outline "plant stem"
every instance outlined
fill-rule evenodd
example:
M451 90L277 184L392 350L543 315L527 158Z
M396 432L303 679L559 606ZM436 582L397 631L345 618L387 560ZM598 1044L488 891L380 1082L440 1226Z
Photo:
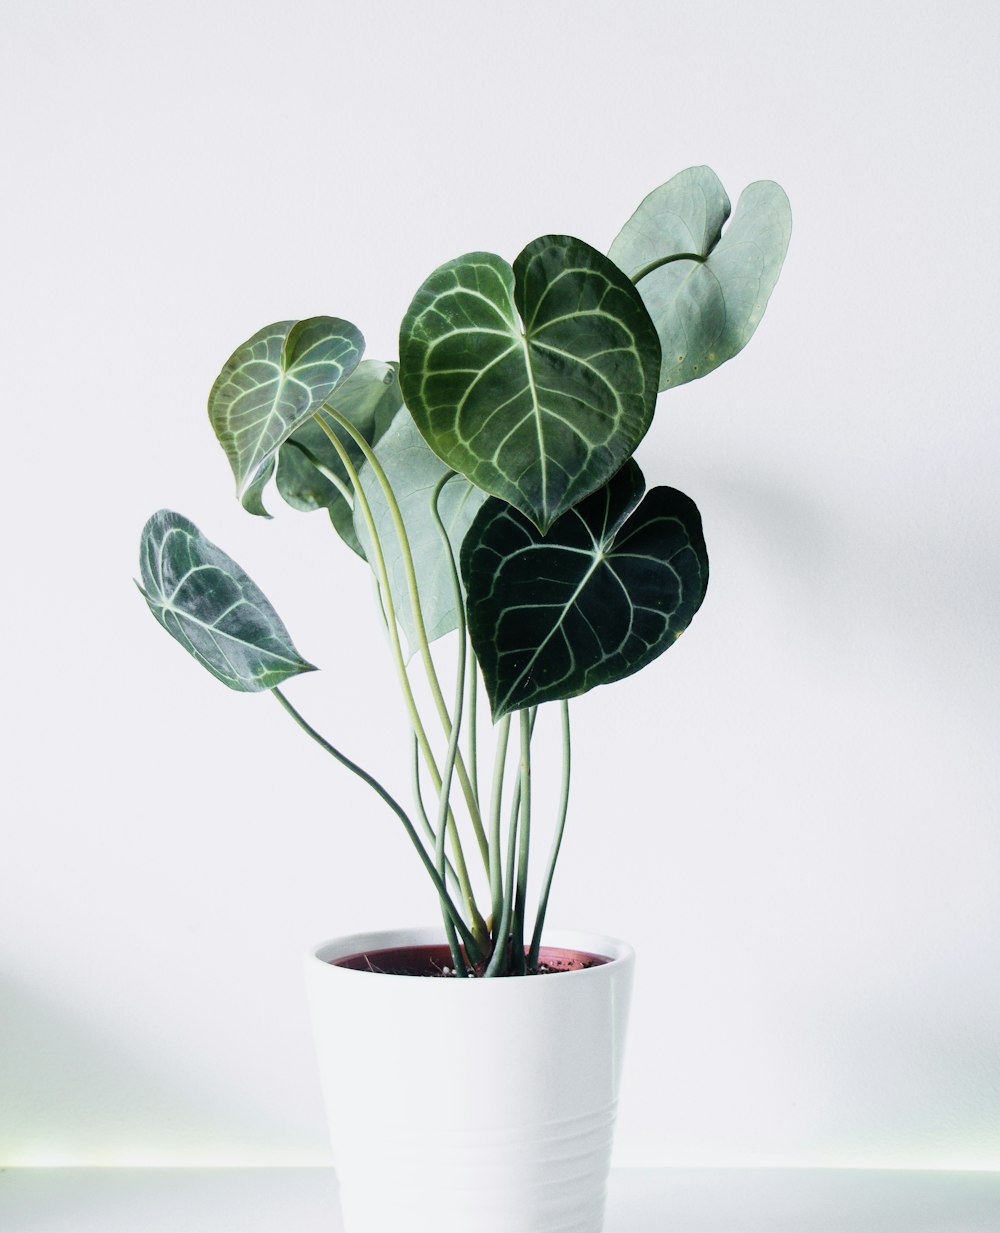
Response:
M519 831L518 822L521 812L523 782L520 762L511 797L504 885L506 889L502 895L500 923L493 921L493 953L485 976L507 975L507 967L515 968L516 962L510 935L515 899L515 866ZM528 709L529 716L528 733L529 743L537 715L537 706ZM496 847L499 851L499 823L497 823ZM522 712L521 729L523 746L524 725ZM523 971L524 950L521 946L521 963ZM499 817L500 806L498 800L496 808ZM503 758L499 764L503 774ZM509 715L503 718L509 725ZM506 752L506 734L503 743Z
M458 659L452 725L442 775L437 822L437 840L435 856L439 877L445 881L445 834L449 810L449 798L460 738L465 684L466 628L458 575L446 530L440 516L438 503L443 486L452 475L448 472L436 485L431 498L431 511L445 546L451 569L452 582L458 622ZM454 929L450 921L446 905L442 902L445 927L456 971L461 975L466 975L464 962Z
M495 945L502 935L498 932L504 906L504 887L501 863L501 850L500 821L502 806L503 785L510 726L510 715L505 715L497 724L497 738L494 758L490 813L490 861L491 923Z
M478 691L479 681L477 663L470 639L467 660L469 671L468 700L468 772L477 801L479 800L478 752L477 716L478 708ZM458 606L460 612L464 607L460 589L459 587ZM450 539L447 547L451 551ZM492 848L489 854L492 860Z
M298 441L289 438L284 444L299 452L331 485L335 487L348 504L353 508L354 500L354 494L341 478Z
M538 968L542 931L555 868L561 845L567 816L571 773L571 748L568 701L562 700L561 705L562 735L562 777L559 809L553 843L540 897L528 960L529 971Z
M393 657L413 731L420 746L436 792L440 790L442 780L428 738L417 709L400 644L398 626L383 552L372 512L355 467L344 445L318 412L313 417L333 445L350 479L356 495L357 507L363 518L371 540L383 603L383 616L388 630ZM476 905L457 829L452 815L450 828L456 871L475 934L481 944L487 945L488 932ZM335 418L355 432L354 428L336 412Z
M674 262L684 260L693 261L702 265L707 260L706 256L695 253L677 253L652 261L631 276L631 282L635 284L652 272L661 267Z
M317 744L370 787L396 815L402 823L436 888L443 904L455 927L461 935L471 956L478 955L479 949L476 940L450 896L438 870L428 856L410 819L403 808L375 778L337 749L314 729L287 699L278 687L270 691L293 719Z
M420 751L418 742L414 736L412 747L413 755L411 762L411 779L414 803L419 821L432 846L436 848L437 838L434 828L427 814L423 799L423 795L420 782ZM453 865L446 858L446 882L452 890L460 889Z
M524 974L526 967L524 944L524 924L526 905L527 881L531 824L531 768L530 755L531 725L529 712L523 709L520 713L521 756L520 761L520 807L517 884L512 934L512 961L514 974Z
M360 450L383 491L400 547L417 640L428 683L444 732L451 732L451 722L431 654L424 624L415 570L404 521L392 488L376 455L362 435L349 420L328 403L324 403L316 414L317 418L324 412L347 432ZM487 872L489 867L488 843L483 829L479 805L460 752L455 763L457 772L483 862Z
M484 976L489 977L506 975L508 966L512 965L513 957L509 937L514 904L515 860L516 856L521 795L521 783L519 778L515 783L511 801L508 834L505 887L507 891L503 895L499 925L493 920L493 952ZM499 849L499 832L496 843Z

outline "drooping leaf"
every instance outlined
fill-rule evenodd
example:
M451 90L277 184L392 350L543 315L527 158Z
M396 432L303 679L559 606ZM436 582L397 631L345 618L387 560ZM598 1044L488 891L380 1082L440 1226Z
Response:
M237 495L249 512L267 516L260 496L274 468L274 456L280 445L321 405L333 390L356 368L364 349L364 339L355 326L338 318L318 317L296 322L284 321L265 327L240 346L227 361L210 392L208 405L211 424L229 459L237 482Z
M202 535L195 525L178 513L162 509L147 522L142 534L140 549L141 591L156 619L186 650L220 681L239 692L256 692L270 689L292 676L315 669L298 654L280 618L258 587L232 559Z
M430 450L404 405L379 442L376 453L402 514L418 586L421 613L428 642L439 638L457 627L450 558L433 515L432 500L435 487L450 469ZM362 488L367 497L382 548L396 617L405 635L408 651L411 656L420 644L403 555L386 493L370 465L366 463L360 472ZM437 504L456 561L466 532L487 495L459 474L444 485ZM369 534L360 508L354 509L355 530L365 555L374 563Z
M656 333L638 292L614 264L584 242L567 236L545 236L529 244L511 266L491 253L471 253L441 266L422 284L403 320L400 337L401 384L404 398L421 433L439 457L478 486L520 509L544 533L560 515L610 479L636 447L652 421L660 356Z
M634 673L670 647L698 611L707 587L708 563L699 513L693 502L677 490L658 486L643 497L644 481L638 466L630 459L610 483L558 520L544 538L522 514L494 498L483 505L466 537L461 559L471 640L484 677L495 720L516 709L574 696Z
M791 212L785 192L774 182L758 181L745 188L730 224L722 231L731 207L721 183L707 167L694 167L682 172L647 196L623 228L609 250L610 257L634 280L658 330L662 354L659 388L664 389L704 376L741 351L757 329L782 266L791 234Z
M334 527L349 546L359 555L365 556L353 527L353 499L349 477L336 451L323 429L310 416L280 447L277 457L276 485L281 495L290 506L301 511L327 509ZM375 444L385 432L402 403L397 377L398 365L374 360L363 360L329 400L352 424L370 445ZM330 421L329 425L344 446L355 468L364 462L360 449L344 429Z

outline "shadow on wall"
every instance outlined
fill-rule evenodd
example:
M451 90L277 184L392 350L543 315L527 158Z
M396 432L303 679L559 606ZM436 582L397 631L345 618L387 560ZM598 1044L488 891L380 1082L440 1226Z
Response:
M149 1053L140 1053L124 1031L117 1037L87 1021L85 1015L46 997L35 989L0 972L0 1167L36 1166L163 1165L178 1164L213 1165L264 1164L245 1128L269 1124L275 1113L254 1100L252 1083L244 1091L225 1085L200 1061L189 1068L179 1067L177 1057L165 1055L161 1041L151 1041Z
M805 642L822 642L824 660L835 656L858 665L861 672L875 672L924 697L930 689L938 705L969 718L977 715L993 722L995 678L991 676L1000 625L1000 564L974 537L958 538L949 522L923 518L907 526L899 510L882 509L884 517L866 516L860 507L849 516L835 490L814 492L789 485L786 477L727 477L722 484L714 468L694 466L684 482L705 510L713 511L707 530L710 558L725 546L730 556L723 576L733 578L734 567L742 558L758 577L761 589L750 597L773 593L773 606Z

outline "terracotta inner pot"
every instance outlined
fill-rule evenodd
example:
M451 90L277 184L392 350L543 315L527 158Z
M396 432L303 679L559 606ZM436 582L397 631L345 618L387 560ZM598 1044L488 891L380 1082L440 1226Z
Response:
M450 950L446 943L388 948L356 953L331 961L331 965L353 970L421 977L450 977L454 975ZM609 963L606 957L582 951L541 946L539 956L539 975L582 970Z

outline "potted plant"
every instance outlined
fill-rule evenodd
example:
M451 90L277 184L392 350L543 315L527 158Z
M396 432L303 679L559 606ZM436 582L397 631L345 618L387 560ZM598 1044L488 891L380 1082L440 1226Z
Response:
M437 268L418 289L401 325L398 363L364 359L361 332L340 318L322 317L267 325L233 352L210 391L208 412L247 511L266 516L263 495L270 480L293 509L325 509L347 548L373 570L381 619L412 733L413 801L404 806L369 772L313 728L280 688L287 679L312 670L258 586L184 516L165 510L153 515L141 535L141 589L156 619L211 673L236 691L268 692L324 751L365 782L399 821L422 866L442 918L439 929L337 939L311 952L308 979L349 1233L391 1229L451 1231L600 1230L632 966L632 950L612 939L579 934L545 936L544 920L568 810L570 779L569 699L645 668L682 634L706 595L708 561L698 509L689 497L667 486L648 489L633 455L651 423L659 392L706 374L739 352L755 331L780 270L791 230L787 198L776 184L760 181L746 188L729 225L730 201L713 172L702 166L682 172L646 197L605 254L571 236L547 235L530 243L511 264L489 252L468 253ZM527 900L533 817L532 736L542 708L556 714L562 734L559 803L536 905ZM490 768L480 748L481 692L487 697L496 741Z

